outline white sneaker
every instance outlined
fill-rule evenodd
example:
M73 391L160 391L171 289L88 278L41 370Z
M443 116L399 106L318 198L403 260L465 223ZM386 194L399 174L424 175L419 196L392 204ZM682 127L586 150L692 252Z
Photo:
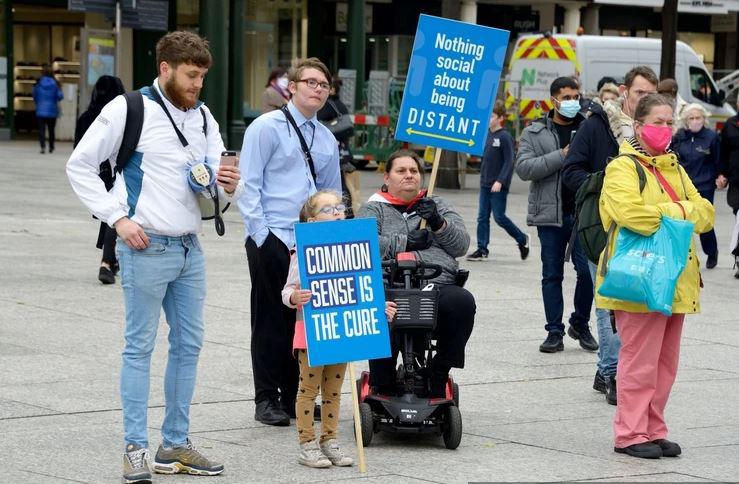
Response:
M324 468L331 467L332 463L326 456L319 447L317 441L313 440L300 445L301 450L298 459L299 463L306 466L316 468Z
M330 461L334 466L352 466L354 462L352 458L344 455L336 439L331 439L321 444L320 448L323 453Z

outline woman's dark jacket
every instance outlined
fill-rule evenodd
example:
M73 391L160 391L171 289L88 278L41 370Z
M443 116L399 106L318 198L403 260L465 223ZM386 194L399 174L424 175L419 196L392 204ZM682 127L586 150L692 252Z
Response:
M684 128L680 129L673 138L672 149L678 156L678 161L685 169L691 180L699 192L707 192L715 189L715 182L720 166L720 145L718 133L705 127L696 133Z

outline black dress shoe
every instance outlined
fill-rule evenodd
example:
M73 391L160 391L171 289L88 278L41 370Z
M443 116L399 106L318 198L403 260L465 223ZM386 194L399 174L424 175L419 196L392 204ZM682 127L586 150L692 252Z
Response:
M708 269L712 269L716 267L717 263L717 254L715 255L709 255L706 262L706 268Z
M651 442L657 444L662 450L662 455L665 457L678 457L681 453L681 447L677 443L670 441L666 439L657 439Z
M588 351L594 351L598 350L599 346L592 335L588 326L586 325L578 329L576 329L573 325L569 325L567 332L568 335L572 338L579 341L580 346L584 349Z
M614 447L614 451L617 453L623 453L637 458L656 459L663 456L662 448L658 444L650 442L646 442L644 443L635 444L622 448Z
M549 353L554 353L558 351L563 351L564 348L563 343L563 337L561 334L554 332L549 332L549 333L545 341L540 345L539 350L540 352Z
M606 392L605 398L607 403L611 405L617 405L617 390L616 375L611 375L606 378Z
M289 426L290 422L289 416L280 408L279 404L270 400L267 400L256 403L255 420L267 425L280 426Z
M601 393L606 394L606 380L604 376L599 372L601 371L596 371L593 384L593 389Z
M108 268L104 266L100 266L98 278L102 283L107 285L115 283L115 276L113 272Z

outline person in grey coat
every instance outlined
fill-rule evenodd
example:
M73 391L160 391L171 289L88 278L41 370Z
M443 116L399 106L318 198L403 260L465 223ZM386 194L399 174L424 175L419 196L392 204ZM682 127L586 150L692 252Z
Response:
M540 352L553 353L564 350L563 339L565 328L563 322L564 305L562 287L564 272L565 254L575 221L575 194L562 184L561 169L571 141L580 123L585 119L579 112L579 86L571 77L561 77L554 80L550 87L551 101L555 108L547 116L533 123L524 130L520 138L515 171L522 180L531 181L528 204L527 225L536 226L541 246L542 274L542 291L546 320L545 329L548 333L546 340L539 346ZM572 258L577 275L577 280L574 298L574 312L570 315L568 334L579 342L581 347L589 351L597 351L598 345L591 333L588 325L593 299L593 289L586 258L575 237Z
M435 283L440 291L436 332L437 336L437 352L431 363L431 397L443 397L449 372L452 367L463 368L466 344L472 332L476 307L474 298L470 292L455 284L458 268L456 258L465 255L471 241L462 218L447 201L438 196L426 197L426 190L421 190L423 162L415 152L400 149L389 156L385 166L384 186L359 209L358 217L374 217L377 222L382 260L395 258L400 252L413 252L417 259L441 266L443 270L440 276L428 282ZM394 394L395 364L399 346L392 338L393 357L370 361L370 384L376 387L379 394ZM420 228L421 220L426 220L427 228Z

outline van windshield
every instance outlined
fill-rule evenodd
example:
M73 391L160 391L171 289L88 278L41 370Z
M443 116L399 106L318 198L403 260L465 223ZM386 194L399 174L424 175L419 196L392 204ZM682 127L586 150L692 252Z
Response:
M719 106L721 105L719 98L717 89L711 78L706 71L698 67L691 66L689 69L690 79L690 86L692 95L703 102Z

